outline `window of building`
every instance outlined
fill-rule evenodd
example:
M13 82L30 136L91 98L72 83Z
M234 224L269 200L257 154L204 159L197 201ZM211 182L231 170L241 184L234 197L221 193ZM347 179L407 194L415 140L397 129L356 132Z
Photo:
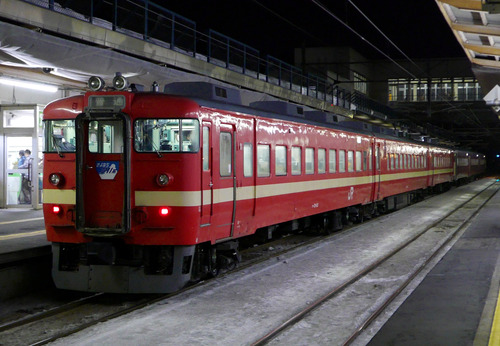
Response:
M354 90L358 91L364 94L367 94L367 85L366 81L367 81L366 77L356 72L354 72Z

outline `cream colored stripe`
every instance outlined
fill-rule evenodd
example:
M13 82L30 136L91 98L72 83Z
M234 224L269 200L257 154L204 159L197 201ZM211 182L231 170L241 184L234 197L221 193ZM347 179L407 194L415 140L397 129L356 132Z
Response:
M183 206L187 207L192 206L201 206L201 191L135 191L135 206Z
M302 182L287 183L242 187L236 188L236 201L260 198L278 196L309 191L317 191L334 188L354 186L368 184L372 183L378 177L371 176L340 178ZM195 207L201 205L201 191L135 191L135 206L164 206L162 205L174 206ZM44 192L44 203L75 204L76 196L74 190L45 189ZM388 174L381 175L380 182L385 182L403 179L425 177L433 173L430 171L413 172ZM233 188L213 189L213 204L228 202L233 200ZM203 205L210 205L212 199L210 190L203 190ZM442 169L434 172L434 174L442 174L451 173L453 169Z
M257 186L257 198L268 197L310 191L315 191L334 188L367 184L371 183L373 179L372 175L367 177L341 178L324 180L320 180L303 182L287 183L268 185L261 185Z
M66 190L54 189L43 189L43 199L44 204L50 203L53 204L76 204L76 191L67 189Z

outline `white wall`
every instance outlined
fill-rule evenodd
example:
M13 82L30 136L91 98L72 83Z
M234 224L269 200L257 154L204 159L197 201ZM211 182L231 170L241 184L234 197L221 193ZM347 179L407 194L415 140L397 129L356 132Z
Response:
M54 93L41 92L33 90L23 88L4 85L0 85L0 104L38 104L45 105L52 101L63 97L64 91L60 90Z

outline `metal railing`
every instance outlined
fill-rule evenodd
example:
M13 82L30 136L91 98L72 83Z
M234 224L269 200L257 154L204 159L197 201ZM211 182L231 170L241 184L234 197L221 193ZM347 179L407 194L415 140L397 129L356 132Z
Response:
M173 12L149 0L94 0L66 2L64 6L54 0L21 0L29 3L99 26L144 40L208 62L287 89L311 97L327 102L332 105L352 109L352 104L357 102L357 98L352 98L351 92L338 86L322 77L306 73L301 69L271 56L261 58L258 50L211 29L207 36L197 32L195 22Z

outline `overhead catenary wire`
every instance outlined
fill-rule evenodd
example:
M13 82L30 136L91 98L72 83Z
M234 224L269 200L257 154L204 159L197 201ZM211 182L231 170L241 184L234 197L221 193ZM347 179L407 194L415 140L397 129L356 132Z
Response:
M397 62L387 54L372 43L346 23L333 13L327 7L317 0L310 0L315 4L337 21L362 40L378 52L384 56L392 62L402 70L412 77L418 79L414 74L409 71Z
M403 51L378 27L359 7L354 4L352 0L347 0L371 25L393 46L394 47L413 65L419 70L426 76L429 75L419 66Z

